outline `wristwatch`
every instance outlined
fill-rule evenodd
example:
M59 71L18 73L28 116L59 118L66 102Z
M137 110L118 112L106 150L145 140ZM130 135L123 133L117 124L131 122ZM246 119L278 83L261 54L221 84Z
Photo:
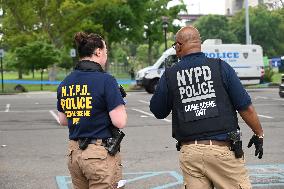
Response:
M260 135L255 135L259 138L263 138L262 139L264 138L264 134Z

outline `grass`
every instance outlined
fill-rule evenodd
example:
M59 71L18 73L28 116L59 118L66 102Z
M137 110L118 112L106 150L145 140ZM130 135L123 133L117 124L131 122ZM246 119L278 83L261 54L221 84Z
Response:
M35 91L41 91L41 85L34 85L26 84L22 84L22 85L28 92ZM5 82L4 87L4 94L11 93L17 93L14 89L17 84L6 84ZM56 92L57 90L58 85L43 85L43 91L49 91ZM125 90L126 91L130 91L132 88L132 86L127 84L124 84L122 85ZM0 86L0 94L2 93L1 89L1 83Z
M28 92L35 91L41 91L41 85L34 85L26 84L22 84L22 85ZM4 87L4 93L17 93L14 89L17 84L6 84L5 82ZM56 91L58 86L59 85L43 85L43 91ZM1 91L0 93L2 93Z
M24 74L23 75L22 81L23 80L41 80L41 76L40 72L35 72L35 76L34 79L32 73ZM4 79L7 80L18 80L18 72L11 71L9 72L4 72ZM62 71L61 71L57 73L57 78L55 79L60 81L64 79L66 75L66 73ZM43 76L43 80L48 80L48 73L46 72L44 72Z
M23 76L22 80L41 80L41 75L39 71L36 71L34 77L34 79L32 73L23 74ZM18 72L12 71L8 71L10 72L4 72L4 80L18 80ZM21 84L27 91L41 91L41 85ZM16 91L14 89L14 87L18 84L6 84L5 82L4 87L4 93L16 93ZM61 81L66 77L66 73L65 70L59 70L57 73L56 81ZM58 86L59 85L43 85L43 91L56 91ZM128 74L126 73L120 73L119 74L115 74L113 75L117 78L130 78ZM43 76L43 80L48 80L48 72L44 72ZM129 91L131 87L128 85L123 85L124 89L127 91ZM0 84L0 93L2 93L1 88L1 81Z
M34 79L31 72L29 73L23 74L23 76L22 80L41 80L41 75L39 71L36 71L35 74ZM17 80L18 78L18 72L12 71L8 71L10 72L4 72L4 79L7 80ZM59 70L57 73L56 80L58 81L62 81L66 76L66 75L70 73L63 70ZM112 74L115 78L128 79L130 79L130 75L127 73L119 73L121 72ZM43 76L43 80L48 80L48 72L44 72Z
M274 73L272 77L272 83L276 83L280 84L281 82L282 73Z

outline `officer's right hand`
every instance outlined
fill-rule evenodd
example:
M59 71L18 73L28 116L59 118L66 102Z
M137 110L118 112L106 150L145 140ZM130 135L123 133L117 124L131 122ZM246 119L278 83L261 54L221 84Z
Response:
M263 155L263 138L259 138L257 135L253 135L248 144L248 148L250 148L254 143L255 147L255 156L258 156L259 159L261 159Z

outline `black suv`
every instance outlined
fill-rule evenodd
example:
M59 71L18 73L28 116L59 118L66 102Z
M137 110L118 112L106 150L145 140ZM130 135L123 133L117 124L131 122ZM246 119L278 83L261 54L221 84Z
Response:
M284 98L284 74L282 74L281 85L280 83L279 90L279 94L281 98Z

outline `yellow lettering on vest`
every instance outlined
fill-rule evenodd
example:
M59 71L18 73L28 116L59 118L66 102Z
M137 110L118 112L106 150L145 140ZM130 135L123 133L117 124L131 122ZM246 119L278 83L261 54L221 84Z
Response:
M92 98L93 97L86 97L86 109L92 109L92 104L91 106L92 100L91 102Z
M71 123L75 124L78 124L80 120L80 118L73 118L72 120L74 121Z
M60 96L65 97L67 95L66 86L63 86L61 89L61 90L62 95Z
M65 111L66 117L68 118L76 116L76 112L74 111Z
M79 117L83 116L83 111L77 111L77 116Z
M77 103L76 103L74 98L71 99L72 103L72 109L75 110L77 109Z
M83 85L82 87L81 96L86 96L88 93L88 86L87 85Z
M81 87L80 85L76 85L76 95L78 95L79 91L80 93Z
M73 91L74 85L70 85L69 88L69 96L73 96Z
M85 103L85 98L83 97L77 97L77 105L78 109L84 109L85 108L85 104L84 101Z
M72 98L66 98L65 102L65 106L67 110L73 109L72 108Z
M91 115L89 110L85 111L84 112L84 116L90 117L89 116Z
M65 110L65 99L61 99L60 102L62 109Z

